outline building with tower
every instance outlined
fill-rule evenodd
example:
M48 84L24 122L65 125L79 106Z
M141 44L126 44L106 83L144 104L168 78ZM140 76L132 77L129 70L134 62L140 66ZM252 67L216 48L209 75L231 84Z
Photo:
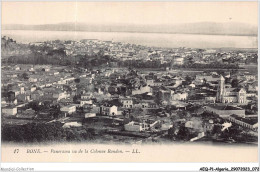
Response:
M219 80L218 83L218 87L216 97L216 102L221 103L234 103L247 104L246 90L243 88L233 88L229 86L231 85L226 85L225 82L225 78L221 75Z

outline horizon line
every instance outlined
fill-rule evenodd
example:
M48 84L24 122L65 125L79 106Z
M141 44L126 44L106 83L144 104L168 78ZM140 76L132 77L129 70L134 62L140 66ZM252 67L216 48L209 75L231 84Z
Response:
M151 23L144 24L140 23L127 23L121 22L123 23L111 22L100 23L90 22L82 22L74 21L71 21L67 22L61 22L53 23L31 24L13 23L9 23L3 24L2 22L2 26L5 25L29 25L33 26L46 25L51 25L68 24L73 24L71 23L80 24L98 25L140 25L145 26L153 25L151 26L169 25L174 25L191 24L206 23L223 24L246 24L251 25L257 27L258 27L258 22L257 24L253 23L245 22L241 22L225 21L221 22L209 21L191 22L187 22L185 23L181 22L175 23L161 23L157 24Z

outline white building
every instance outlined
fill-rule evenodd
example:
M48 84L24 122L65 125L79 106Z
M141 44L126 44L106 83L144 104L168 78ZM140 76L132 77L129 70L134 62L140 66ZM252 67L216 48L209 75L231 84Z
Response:
M92 112L88 112L90 113L85 113L85 118L89 118L96 117L96 113Z
M29 81L30 82L37 82L37 78L31 78L30 76Z
M184 58L182 57L175 57L173 61L174 64L179 65L183 65L184 61Z
M171 95L171 100L174 100L183 101L187 99L188 95L187 93L176 93Z
M148 125L144 123L140 123L132 121L133 122L129 122L129 123L124 125L124 129L127 131L133 131L138 132L143 131L148 129Z
M134 95L146 93L152 93L152 88L148 86L144 86L146 87L141 87L141 88L136 90L132 90L132 95Z
M2 109L2 114L11 115L16 115L17 113L17 107L5 107L3 108Z
M120 100L123 105L124 108L133 108L133 99L131 98L121 98Z
M83 100L87 100L93 98L93 95L90 93L85 94L81 95L81 99Z
M66 114L71 114L75 112L76 112L76 106L74 105L69 105L67 106L62 107L61 106L60 111L65 113Z
M83 125L81 123L75 122L68 122L66 123L61 127L66 128L76 127L80 127Z
M172 127L174 126L170 123L163 123L161 126L161 130L167 130L171 128Z
M118 115L118 113L117 106L113 105L114 106L108 105L102 105L101 108L101 113L102 115L113 116Z
M36 87L31 87L30 90L30 92L32 92L36 91Z
M216 97L205 97L205 101L208 103L215 103L216 101Z
M92 100L87 100L83 99L85 100L80 100L80 105L81 107L85 105L86 104L90 105L94 103L93 102Z

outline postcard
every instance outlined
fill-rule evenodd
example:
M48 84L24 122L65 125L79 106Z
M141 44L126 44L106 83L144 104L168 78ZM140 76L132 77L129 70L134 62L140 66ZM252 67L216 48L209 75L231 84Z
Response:
M80 1L48 2L13 2L3 1L2 5L1 42L1 154L2 162L112 162L133 162L144 163L151 162L186 163L191 162L250 163L259 161L258 154L258 5L257 1L217 2L158 2L154 1L150 2L84 2Z

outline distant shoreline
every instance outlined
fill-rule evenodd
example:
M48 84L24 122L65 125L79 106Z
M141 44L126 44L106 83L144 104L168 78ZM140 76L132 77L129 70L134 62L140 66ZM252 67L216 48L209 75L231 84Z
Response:
M79 30L56 30L44 29L46 30L40 29L2 29L2 31L6 30L7 31L13 30L26 31L54 31L61 32L75 32L73 31L80 32L93 32L98 33L96 32L113 33L117 33L115 32L124 33L142 33L153 34L151 33L158 34L175 34L192 35L204 35L225 36L241 36L254 37L258 37L258 34L231 34L213 33L191 33L173 32L158 32L140 31L97 31Z

